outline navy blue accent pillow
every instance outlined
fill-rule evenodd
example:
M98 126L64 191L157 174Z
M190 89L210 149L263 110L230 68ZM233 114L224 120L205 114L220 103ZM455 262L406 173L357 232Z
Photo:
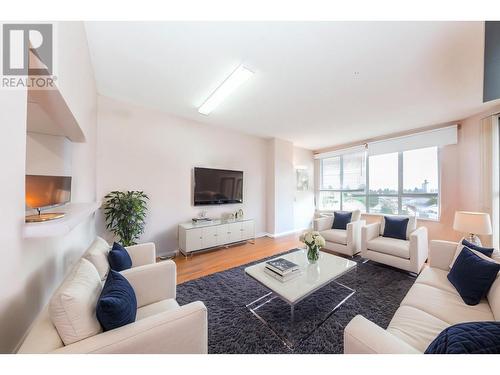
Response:
M408 221L409 223L409 218L393 217L385 216L384 218L385 222L383 236L397 239L406 240L406 236Z
M135 322L137 309L137 302L135 293L129 282L118 272L110 270L100 296L97 303L96 310L96 316L104 331L110 330Z
M487 293L500 270L500 264L483 259L474 253L469 249L464 247L459 254L447 276L448 280L451 282L467 305L477 305L480 301Z
M465 239L463 239L462 242L462 244L470 249L475 250L489 257L491 257L492 254L494 250L494 248L487 248L478 246L470 242Z
M123 246L118 243L114 242L113 246L108 255L108 259L111 269L117 271L121 271L132 268L132 261L127 251Z
M491 321L485 322L470 322L457 324L449 327L442 331L432 342L426 350L424 354L500 354L500 322Z
M334 214L334 219L332 227L332 229L339 229L346 230L347 228L347 224L351 222L352 214L352 212L335 211Z

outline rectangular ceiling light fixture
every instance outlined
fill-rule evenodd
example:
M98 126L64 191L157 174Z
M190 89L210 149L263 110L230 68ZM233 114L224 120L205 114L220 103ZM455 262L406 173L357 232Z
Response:
M242 84L248 80L254 73L242 65L241 65L218 87L198 109L199 113L206 115L210 114L217 106L221 103L237 88Z

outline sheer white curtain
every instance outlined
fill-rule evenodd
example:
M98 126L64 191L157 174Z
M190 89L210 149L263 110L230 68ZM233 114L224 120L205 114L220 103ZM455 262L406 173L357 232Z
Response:
M492 120L492 192L492 215L493 237L493 246L500 251L500 118L497 114Z
M500 142L499 135L499 114L482 119L481 124L481 199L482 197L481 211L490 213L492 222L493 232L491 239L491 243L485 242L493 246L497 249L500 249L499 239L500 235L500 200L499 191L500 179L499 172L500 168L499 153Z

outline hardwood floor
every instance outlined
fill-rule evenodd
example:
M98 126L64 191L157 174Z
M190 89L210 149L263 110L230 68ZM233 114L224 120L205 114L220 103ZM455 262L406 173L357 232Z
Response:
M255 244L249 243L232 246L228 248L221 248L196 254L187 258L182 255L178 255L173 259L177 265L177 282L178 284L204 276L225 270L286 251L301 245L298 239L298 234L294 234L277 238L263 237L255 240Z

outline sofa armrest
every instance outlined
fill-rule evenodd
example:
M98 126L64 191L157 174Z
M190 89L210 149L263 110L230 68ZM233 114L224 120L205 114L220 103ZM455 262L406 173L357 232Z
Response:
M315 219L314 218L313 227L315 231L322 231L327 230L332 228L333 222L333 216L326 216Z
M428 233L426 227L419 227L414 231L410 234L409 238L410 244L410 261L413 265L412 269L419 273L426 261L428 257Z
M147 305L167 299L176 299L176 266L173 261L169 260L147 265L133 268L120 272L130 283L135 291L138 307Z
M358 221L353 221L347 224L347 246L358 251L360 250L361 246L361 228L366 225L366 221L364 220L356 220Z
M367 242L374 239L379 236L380 236L380 223L373 223L361 227L361 253L362 257L366 258L367 256Z
M357 315L349 322L344 331L344 354L415 354L420 352L402 340L360 315Z
M439 268L448 272L451 269L449 267L452 261L458 245L458 243L456 242L437 240L430 241L429 262L429 266Z
M364 225L361 230L363 235L364 232L364 238L368 241L372 240L380 236L380 223L371 223L373 224Z
M132 267L136 267L148 264L156 263L156 255L155 244L151 242L147 243L139 244L126 247L126 249L130 256L132 261Z
M361 230L362 240L366 242L374 239L380 236L380 223L371 223L373 224L368 224L361 227Z
M122 327L101 333L91 337L63 347L50 353L54 354L73 353L75 354L96 353L110 354L114 353L125 354L165 354L169 353L180 354L206 354L208 350L207 325L207 310L203 302L197 301L172 310L165 311L148 317Z

